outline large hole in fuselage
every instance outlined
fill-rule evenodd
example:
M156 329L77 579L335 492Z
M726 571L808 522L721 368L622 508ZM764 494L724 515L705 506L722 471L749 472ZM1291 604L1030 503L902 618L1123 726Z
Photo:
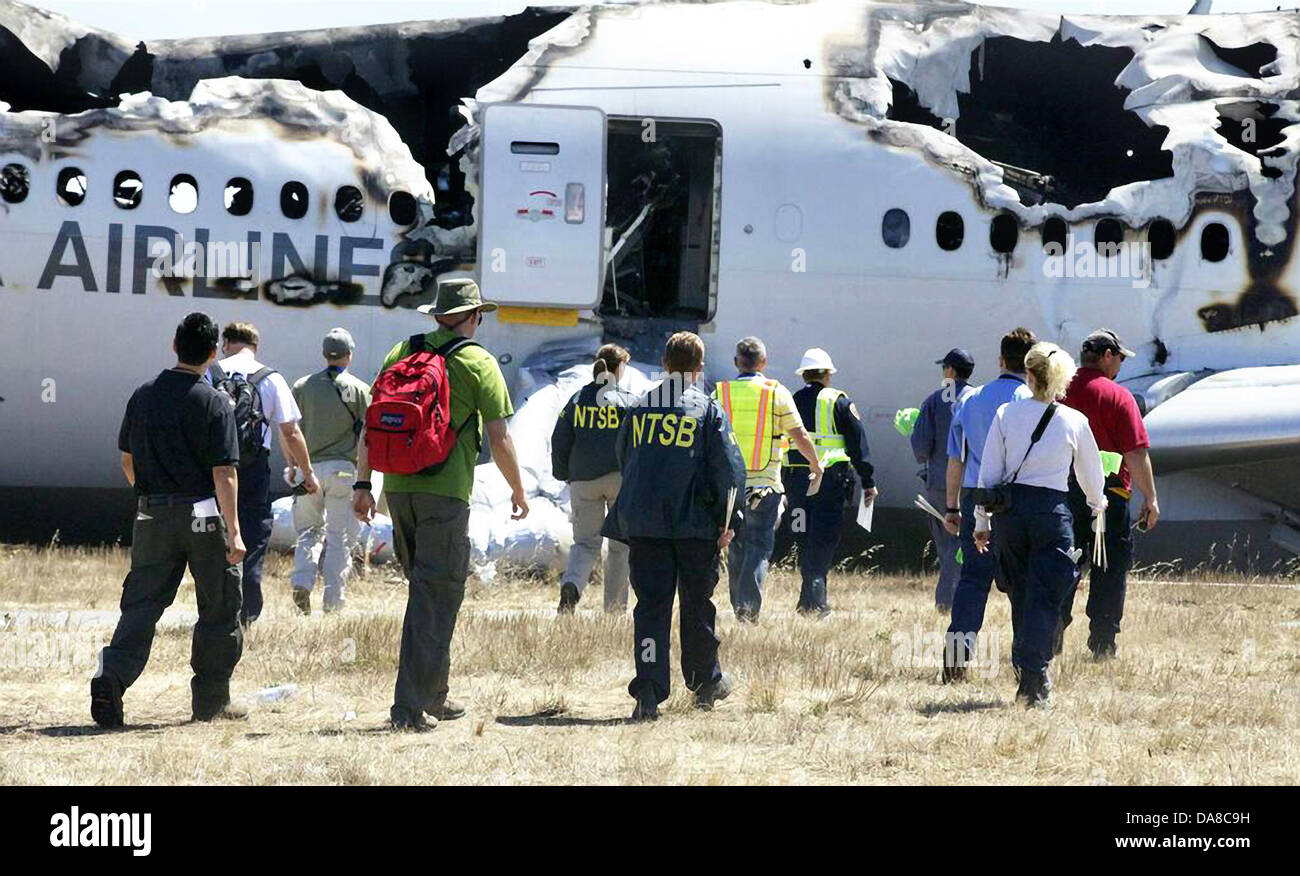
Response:
M1113 85L1120 72L1133 59L1131 50L1063 41L1056 35L1049 43L1002 37L989 38L971 54L969 93L958 93L959 115L951 129L958 140L989 160L1007 166L1007 182L1017 189L1024 204L1048 201L1071 207L1104 199L1112 188L1132 182L1172 177L1172 154L1160 148L1168 129L1159 126L1149 127L1134 113L1123 107L1128 91ZM889 118L942 128L941 121L904 86L894 82L894 102Z

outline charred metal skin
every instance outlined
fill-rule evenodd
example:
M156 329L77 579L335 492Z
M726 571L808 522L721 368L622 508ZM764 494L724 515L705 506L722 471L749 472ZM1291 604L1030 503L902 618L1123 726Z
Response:
M1297 316L1296 299L1285 278L1294 265L1296 151L1300 116L1290 96L1297 78L1291 51L1280 53L1277 46L1295 41L1295 25L1291 17L1273 17L1255 34L1223 19L1131 18L1119 29L1110 20L982 9L978 15L958 4L929 7L867 8L860 38L844 37L828 43L826 97L831 108L863 126L874 142L920 151L932 164L969 181L975 201L986 210L1012 213L1023 230L1041 230L1055 216L1075 227L1109 218L1123 223L1130 240L1157 218L1171 221L1182 239L1212 202L1238 220L1245 273L1241 287L1206 293L1213 299L1235 294L1233 301L1213 300L1194 308L1203 332L1218 333L1285 322ZM1136 196L1134 186L1167 186L1166 179L1184 193L1180 198ZM1195 62L1182 69L1171 68L1169 58L1181 50ZM1162 339L1151 364L1167 362L1171 349ZM1008 275L1007 258L1001 257L998 274ZM924 130L933 128L950 136L938 139Z
M1279 244L1270 246L1260 242L1254 208L1256 202L1252 195L1238 212L1248 233L1243 235L1247 246L1247 265L1250 276L1249 284L1233 304L1215 304L1200 308L1197 312L1207 332L1219 332L1250 327L1263 331L1269 323L1282 322L1296 317L1298 313L1294 295L1284 288L1282 278L1294 256L1297 208L1300 204L1300 198L1293 196L1289 212L1284 224L1285 236Z

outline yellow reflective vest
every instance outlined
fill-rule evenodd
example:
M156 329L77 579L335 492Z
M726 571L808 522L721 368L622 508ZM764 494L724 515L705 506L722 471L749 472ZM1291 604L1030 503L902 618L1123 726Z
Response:
M748 473L765 470L776 452L779 458L780 446L774 434L775 428L774 400L778 382L769 378L720 381L715 387L713 395L729 418Z
M844 395L843 391L827 387L819 390L816 400L814 428L809 432L809 436L817 452L818 458L823 468L828 468L837 463L850 461L844 436L838 432L835 422L835 405L839 398ZM807 461L799 463L786 463L790 467L807 467Z

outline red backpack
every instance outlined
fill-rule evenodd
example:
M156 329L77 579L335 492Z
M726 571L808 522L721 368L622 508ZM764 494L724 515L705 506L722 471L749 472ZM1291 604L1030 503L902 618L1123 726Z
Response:
M373 469L386 473L407 475L416 474L432 475L441 470L469 419L454 428L450 420L450 392L446 360L459 349L476 342L463 338L457 338L437 348L426 347L426 335L420 334L410 338L408 355L395 362L379 375L372 389L372 399L366 413L366 444L368 461Z

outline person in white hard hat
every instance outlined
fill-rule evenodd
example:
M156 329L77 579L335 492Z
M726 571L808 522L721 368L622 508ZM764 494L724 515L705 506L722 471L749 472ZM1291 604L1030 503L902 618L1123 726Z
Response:
M811 439L824 472L820 489L812 496L807 495L809 461L794 447L787 453L783 474L790 510L792 530L798 549L802 582L797 611L825 618L830 614L827 592L827 579L849 509L856 508L854 471L861 483L863 505L870 505L877 495L864 425L856 405L846 393L830 386L830 377L837 371L829 354L821 348L807 349L796 372L806 384L793 395L795 406Z

